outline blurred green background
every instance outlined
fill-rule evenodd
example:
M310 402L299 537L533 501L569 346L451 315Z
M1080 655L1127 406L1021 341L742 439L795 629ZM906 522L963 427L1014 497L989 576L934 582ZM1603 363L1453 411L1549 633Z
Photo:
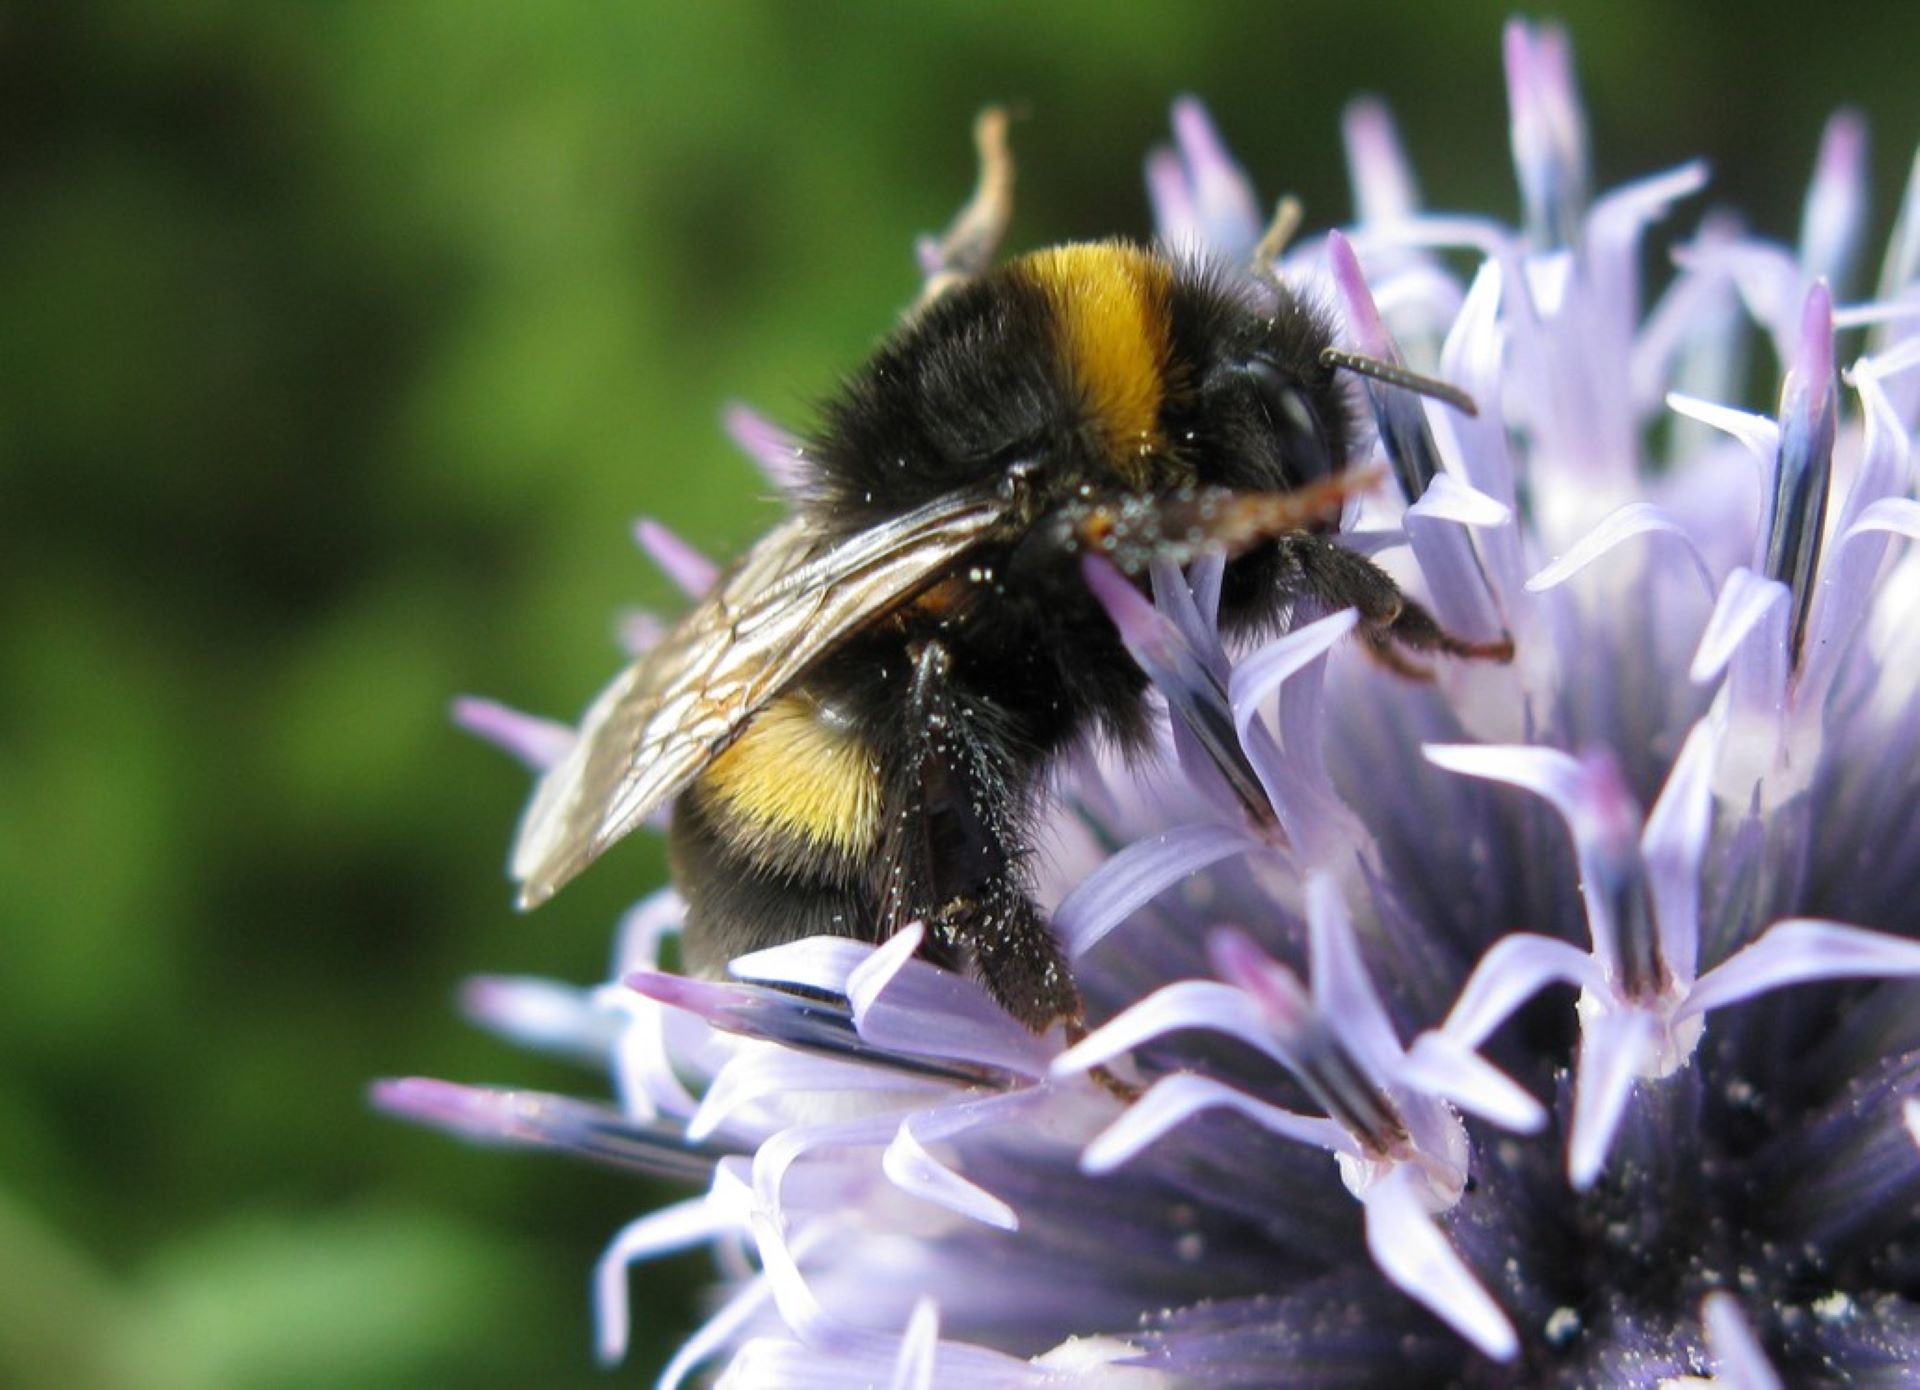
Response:
M598 1084L465 1027L452 995L474 971L598 978L618 911L662 872L656 846L635 843L532 920L511 912L500 865L527 783L517 767L450 730L447 697L470 690L566 716L614 669L610 624L621 604L673 601L626 540L630 518L651 511L717 554L746 540L773 514L715 422L732 397L795 423L915 292L910 238L942 224L972 180L968 120L990 98L1020 107L1018 245L1147 227L1138 164L1178 92L1201 93L1265 193L1298 192L1314 226L1348 215L1337 129L1342 102L1374 89L1394 104L1433 204L1512 214L1495 3L1438 6L494 3L64 3L0 6L0 1261L0 1384L28 1386L592 1385L586 1275L605 1238L664 1193L562 1161L474 1150L372 1115L363 1096L371 1077L413 1073L584 1090ZM1910 5L1850 5L1844 28L1808 11L1641 3L1568 5L1603 184L1706 152L1720 197L1788 237L1825 114L1852 100L1873 120L1880 238L1920 128ZM690 1321L703 1266L692 1258L648 1270L626 1382L646 1379Z

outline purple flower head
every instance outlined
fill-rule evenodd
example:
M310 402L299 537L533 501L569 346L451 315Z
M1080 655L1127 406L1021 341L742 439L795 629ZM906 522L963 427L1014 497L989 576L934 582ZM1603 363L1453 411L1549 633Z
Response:
M1241 649L1216 624L1224 561L1153 565L1147 589L1097 558L1083 575L1153 690L1149 755L1089 747L1060 768L1036 849L1036 889L1087 1003L1086 1036L1031 1035L970 979L922 960L917 925L878 946L822 937L742 956L719 982L664 971L684 904L665 889L623 923L608 985L484 979L465 998L482 1025L605 1068L612 1098L598 1101L408 1079L377 1088L381 1106L475 1140L557 1149L695 1185L698 1193L619 1232L594 1279L602 1356L624 1353L631 1263L677 1248L710 1248L723 1294L660 1381L716 1372L722 1385L892 1387L1895 1383L1920 1350L1920 642L1920 518L1910 449L1920 413L1920 161L1871 299L1848 298L1864 268L1865 122L1842 112L1824 137L1795 245L1686 209L1708 174L1692 163L1595 195L1569 42L1558 30L1513 24L1504 44L1522 222L1427 210L1384 104L1358 101L1343 124L1358 216L1269 268L1332 309L1342 347L1439 377L1476 407L1365 383L1385 483L1352 500L1342 542L1377 558L1455 634L1515 648L1511 663L1442 661L1420 682L1368 661L1355 613L1298 610L1278 637ZM1261 242L1261 205L1198 102L1183 100L1147 178L1161 238L1184 251L1242 264ZM466 700L459 721L538 769L568 755L567 728ZM782 493L804 477L802 445L740 407L727 428ZM640 544L689 593L714 582L707 560L649 521ZM1658 221L1681 229L1655 297L1643 283L1643 236ZM930 278L966 270L975 240L925 243ZM1780 382L1764 403L1739 398L1757 366ZM659 628L635 618L622 634L643 648Z

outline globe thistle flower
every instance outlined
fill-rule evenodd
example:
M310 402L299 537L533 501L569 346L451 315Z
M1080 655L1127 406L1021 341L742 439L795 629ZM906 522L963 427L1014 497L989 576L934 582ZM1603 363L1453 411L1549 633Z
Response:
M1098 1026L1076 1041L1024 1032L971 981L920 961L915 927L878 946L819 938L739 958L725 983L684 979L661 968L681 904L662 889L622 923L611 983L584 992L532 981L481 981L468 1002L482 1023L608 1067L611 1102L400 1080L378 1088L381 1105L482 1140L552 1148L702 1184L698 1195L628 1225L602 1257L595 1284L602 1356L624 1351L629 1264L670 1249L712 1247L721 1297L661 1380L709 1368L737 1386L1466 1384L1893 1383L1920 1361L1920 871L1920 553L1910 457L1920 392L1920 164L1872 297L1846 301L1863 240L1864 126L1843 112L1823 140L1797 247L1769 242L1711 211L1677 241L1672 279L1648 306L1640 277L1644 234L1708 186L1692 163L1590 199L1585 127L1563 35L1515 23L1505 47L1523 225L1425 211L1384 107L1356 103L1344 124L1358 214L1347 229L1302 242L1277 269L1334 305L1353 349L1439 375L1478 410L1367 384L1388 482L1352 507L1347 542L1382 558L1454 633L1515 647L1511 665L1451 664L1411 681L1362 659L1351 613L1298 612L1288 632L1251 651L1227 651L1214 624L1222 564L1154 570L1151 601L1096 559L1085 575L1157 692L1160 755L1142 766L1093 749L1060 770L1040 889ZM1160 236L1172 246L1244 263L1263 234L1253 194L1197 103L1183 102L1147 174ZM565 751L569 729L470 701L460 717L539 768ZM796 480L796 442L747 411L729 427L778 484ZM713 582L709 564L649 523L639 540L690 591ZM1756 362L1782 383L1771 414L1738 403Z

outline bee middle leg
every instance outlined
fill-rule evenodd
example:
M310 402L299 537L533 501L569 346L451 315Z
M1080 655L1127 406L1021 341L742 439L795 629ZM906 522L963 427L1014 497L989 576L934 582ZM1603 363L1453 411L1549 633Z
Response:
M969 955L987 992L1015 1019L1037 1033L1064 1019L1070 1028L1080 1024L1082 1005L1062 950L1024 888L1025 808L1020 769L1030 764L1001 711L967 691L956 675L952 652L938 640L925 640L911 648L911 689L901 736L907 755L896 760L899 784L889 798L893 816L883 836L878 897L882 926L890 933L915 920L924 921L936 947Z

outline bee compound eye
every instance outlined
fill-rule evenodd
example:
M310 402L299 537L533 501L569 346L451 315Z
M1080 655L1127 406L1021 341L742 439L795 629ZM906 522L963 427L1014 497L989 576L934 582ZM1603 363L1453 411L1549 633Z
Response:
M1246 373L1258 392L1268 421L1277 440L1279 452L1290 482L1297 485L1318 481L1332 474L1333 462L1325 425L1301 385L1272 363L1257 358L1246 365Z

